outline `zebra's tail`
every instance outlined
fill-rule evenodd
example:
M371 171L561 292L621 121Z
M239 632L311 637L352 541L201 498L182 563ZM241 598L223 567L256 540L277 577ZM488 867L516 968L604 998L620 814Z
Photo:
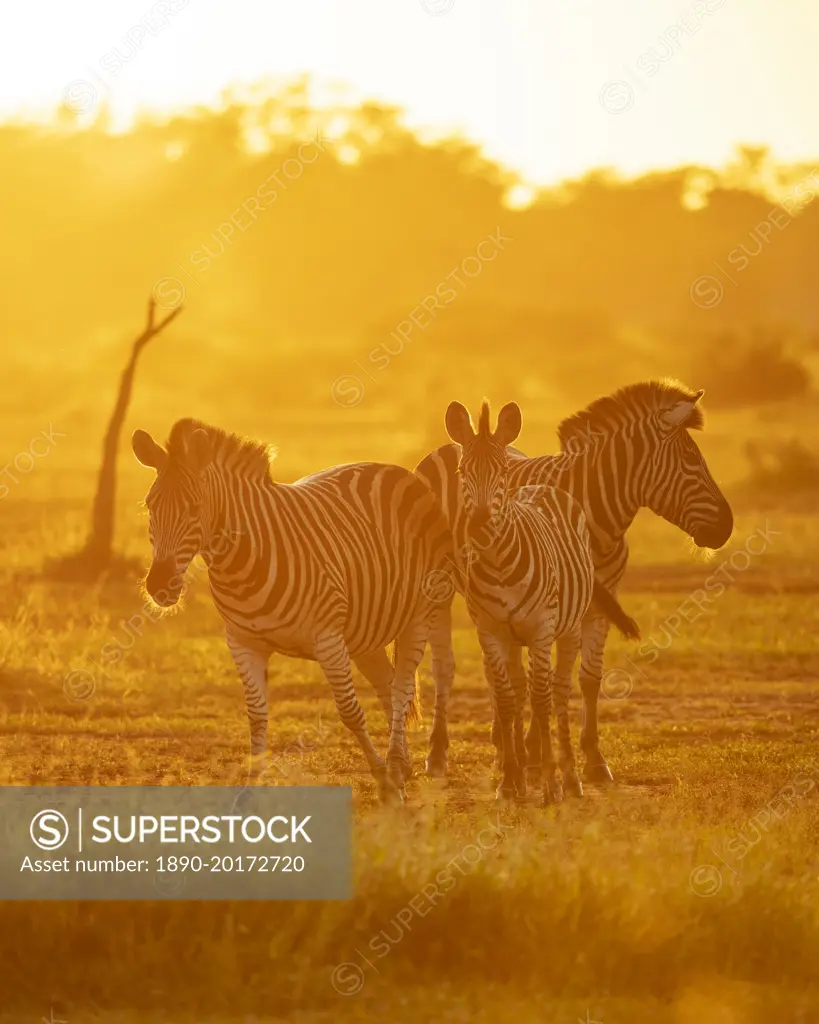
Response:
M406 711L405 722L407 726L411 724L418 725L422 723L423 715L421 697L420 675L417 669L414 678L414 691L413 698ZM387 646L387 654L392 665L395 666L395 648L396 644L394 640Z
M596 609L608 619L627 639L640 640L640 631L636 621L626 614L616 597L601 583L595 577L592 596L592 602Z

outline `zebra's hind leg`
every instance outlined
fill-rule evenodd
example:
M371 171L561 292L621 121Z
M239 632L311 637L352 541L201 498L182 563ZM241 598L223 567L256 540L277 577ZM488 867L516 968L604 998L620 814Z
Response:
M559 638L556 643L557 653L553 684L558 733L559 759L564 790L568 795L583 796L582 784L577 773L571 738L569 718L569 700L573 668L581 643L579 625L576 630Z
M479 628L479 638L494 689L494 703L499 719L501 734L503 763L502 764L503 776L497 791L497 799L502 800L521 798L525 796L526 788L523 766L518 759L515 741L516 696L509 671L509 648L492 633Z
M412 772L406 733L407 719L417 705L417 671L425 651L430 628L428 620L424 615L417 615L396 639L395 666L392 689L392 719L387 760L388 775L395 785L402 789L405 780L411 776Z
M501 724L494 697L494 683L491 678L491 670L485 658L484 661L484 672L490 691L490 700L492 711L492 724L490 732L490 741L495 749L495 757L494 766L497 771L501 771L503 766L503 745Z
M455 672L455 663L452 643L451 602L438 606L430 613L429 634L431 651L432 671L435 688L435 701L433 715L433 723L429 739L429 748L426 763L426 772L428 776L443 777L447 772L447 754L449 743L447 723L447 709Z
M250 753L248 782L256 781L264 773L267 750L268 710L267 676L268 656L245 646L227 634L226 642L243 684L250 734Z
M583 697L583 712L580 744L585 756L584 777L589 781L605 783L612 781L613 777L605 757L599 749L598 730L598 704L603 672L603 657L609 625L607 619L597 616L585 618L582 625L582 647L580 673L580 685Z
M552 703L552 673L551 658L552 636L546 636L531 643L529 650L530 654L532 700L534 714L538 721L542 752L543 791L542 796L542 806L548 806L563 800L562 786L556 777L556 765L553 754L550 722Z
M364 712L355 694L349 653L343 637L339 634L331 634L320 637L315 643L314 653L330 685L341 721L354 735L366 758L372 774L378 785L380 798L385 801L400 799L399 789L387 778L386 764L376 750L368 733Z

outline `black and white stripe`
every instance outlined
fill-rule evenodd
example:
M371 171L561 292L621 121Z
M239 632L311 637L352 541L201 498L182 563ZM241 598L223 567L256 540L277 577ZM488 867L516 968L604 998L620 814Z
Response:
M165 450L143 431L135 432L132 445L139 462L157 469L157 477L146 498L154 556L145 587L158 605L176 604L190 560L199 552L207 564L213 600L225 623L227 642L244 685L251 738L251 758L257 769L266 751L268 719L267 663L275 652L319 662L329 682L342 721L356 735L384 797L395 793L409 770L404 721L415 700L415 673L430 634L438 661L449 654L449 603L429 599L425 582L449 563L451 535L436 499L414 474L397 466L369 463L340 466L286 485L271 480L268 449L188 418L174 424ZM374 748L352 683L351 657L374 685L391 727L387 767ZM382 649L395 640L395 671Z
M496 432L490 431L488 403L483 404L477 433L464 406L453 401L446 414L448 435L460 446L459 472L464 498L466 549L460 584L480 640L500 728L503 776L497 795L503 799L525 793L525 755L522 726L523 694L510 675L510 651L523 645L529 649L531 701L542 739L543 804L562 799L563 787L579 795L583 790L576 772L568 721L568 692L555 692L562 784L557 780L551 740L552 678L551 653L554 642L577 637L595 591L594 569L588 528L581 504L565 491L544 485L509 490L508 446L520 432L521 416L518 406L511 402L500 411ZM615 619L636 633L636 628L609 594L605 609L616 608ZM488 527L492 543L485 543Z
M698 546L715 548L727 543L733 528L733 515L688 430L703 427L703 415L698 405L701 395L676 382L641 382L600 399L560 424L561 453L532 459L510 449L507 486L511 492L526 485L545 484L567 490L581 503L589 528L596 578L614 595L627 565L628 549L625 535L638 510L645 506L689 534ZM555 687L568 689L578 649L582 646L580 681L583 698L581 745L585 755L585 777L600 782L612 777L598 742L598 703L608 622L601 614L584 620L578 645L573 652L567 643L558 652ZM460 452L456 445L446 445L429 454L415 470L439 497L453 532L456 557L462 563L467 540L463 495L458 467ZM427 768L432 775L445 772L448 741L446 714L451 681L445 678L436 687L435 711ZM519 649L511 652L511 673L518 686L525 685ZM537 725L533 723L528 741L531 761L540 761ZM499 742L499 724L496 716L492 736Z

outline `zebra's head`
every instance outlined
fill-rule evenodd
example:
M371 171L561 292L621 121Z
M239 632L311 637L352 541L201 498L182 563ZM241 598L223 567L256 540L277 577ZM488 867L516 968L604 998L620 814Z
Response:
M687 399L683 399L657 413L650 425L654 435L651 455L645 481L644 503L656 514L677 526L690 536L698 547L717 549L727 543L733 530L733 515L729 504L713 478L698 446L689 433L689 429L701 429L704 421L698 404L704 392L700 389Z
M446 411L446 427L449 437L461 447L459 470L467 519L467 531L472 537L502 513L506 502L508 470L507 463L507 448L517 437L521 428L521 411L516 403L508 403L499 412L497 429L491 433L489 422L489 405L485 401L482 406L477 433L465 406L453 401Z
M145 587L152 600L162 608L177 604L182 591L184 576L193 557L201 550L203 543L203 527L204 473L212 459L211 441L205 430L195 429L187 437L183 452L165 450L144 430L135 430L132 439L133 452L140 463L156 470L157 476L145 499L149 514L149 535L153 550L153 560L145 582Z
M563 421L559 429L563 451L571 453L576 472L582 472L593 522L617 536L626 531L639 507L646 507L688 534L700 548L719 548L727 542L733 530L733 516L730 506L709 471L704 458L689 431L702 428L705 420L699 404L704 391L693 391L677 381L645 381L622 388L613 395L598 399L582 412Z

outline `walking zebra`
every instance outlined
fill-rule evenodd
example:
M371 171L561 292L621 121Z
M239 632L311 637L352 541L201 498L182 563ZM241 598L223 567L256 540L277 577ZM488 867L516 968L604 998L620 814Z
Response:
M144 586L160 607L178 602L186 569L199 552L207 565L212 596L225 623L227 644L243 682L251 737L251 771L258 771L266 752L268 720L267 663L273 652L318 661L328 679L341 720L356 736L384 799L400 793L410 770L404 720L414 706L416 669L431 635L434 658L450 654L449 601L428 593L427 580L449 563L452 536L435 497L412 472L396 466L365 462L337 467L287 485L272 481L268 449L192 419L182 419L173 426L165 450L142 429L133 433L133 450L139 462L158 471L146 500L154 558ZM391 728L387 765L374 748L352 682L351 657L374 686ZM395 639L395 673L382 648Z
M591 403L585 410L562 421L558 430L562 451L556 455L528 458L510 448L508 478L509 490L532 484L549 484L567 491L581 502L589 526L596 578L615 595L627 564L628 550L625 535L639 508L646 507L687 533L698 547L719 548L727 542L734 526L731 509L712 477L689 430L703 428L703 415L698 403L703 395L675 381L652 381L632 384ZM598 742L598 704L608 623L604 616L596 615L583 621L580 644L563 643L556 667L556 688L569 687L573 665L581 644L580 684L583 697L581 744L585 757L584 778L593 781L607 781L613 777ZM439 497L453 532L456 557L462 563L466 539L463 495L458 472L459 449L450 443L432 452L416 467L416 472ZM448 743L447 704L455 669L449 668L435 676L436 696L427 767L428 774L445 774ZM537 722L533 722L527 741L530 762L540 763ZM523 679L524 673L519 648L510 651L512 678ZM496 713L493 724L493 741L500 743L500 724ZM488 523L482 543L490 545L492 522ZM438 659L440 665L449 665L451 657Z
M467 538L479 542L488 523L495 522L492 544L468 550L462 581L468 610L477 630L493 692L493 703L500 727L503 775L497 798L521 797L525 792L522 716L525 695L509 674L509 648L523 644L529 648L532 707L542 737L543 805L562 800L563 789L580 796L583 788L576 773L568 720L569 679L558 678L555 692L562 785L557 781L551 741L552 672L551 647L557 641L559 659L562 641L577 642L582 621L594 598L603 614L631 638L639 637L637 626L595 579L588 527L581 504L567 492L548 486L533 486L508 493L508 447L521 431L521 412L515 402L502 407L494 434L490 430L488 402L482 405L477 434L465 406L452 401L445 416L448 435L460 446L459 472L463 491Z

